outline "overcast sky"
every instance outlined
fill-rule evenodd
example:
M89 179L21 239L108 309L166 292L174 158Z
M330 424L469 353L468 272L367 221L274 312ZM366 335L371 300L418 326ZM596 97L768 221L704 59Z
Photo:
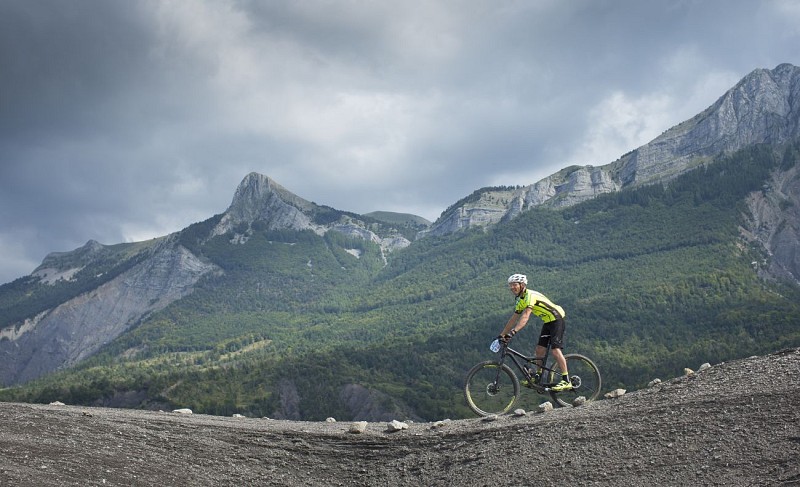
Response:
M252 170L266 175L300 197L357 214L380 210L414 213L433 221L451 204L483 186L531 184L568 165L605 165L707 107L751 70L800 63L800 1L670 0L387 1L153 0L0 0L0 284L29 274L49 252L74 250L92 238L106 245L163 236L226 210L240 181Z

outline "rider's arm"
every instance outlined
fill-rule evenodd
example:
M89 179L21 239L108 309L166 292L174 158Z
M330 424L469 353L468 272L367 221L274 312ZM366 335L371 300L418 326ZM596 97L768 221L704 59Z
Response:
M504 336L508 335L510 331L516 322L518 318L518 316L515 312L509 319L507 323L501 333L500 336Z
M503 330L501 336L509 335L513 329L515 334L525 327L531 315L531 308L526 308L519 314L515 313L511 316Z

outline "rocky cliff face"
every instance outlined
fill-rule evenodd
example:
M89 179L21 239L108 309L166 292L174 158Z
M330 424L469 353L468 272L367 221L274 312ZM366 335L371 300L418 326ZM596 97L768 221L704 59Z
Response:
M757 69L744 78L710 107L693 118L670 129L649 143L602 167L573 167L562 170L532 185L500 194L488 189L478 199L448 210L422 235L443 235L469 227L489 225L512 218L529 208L542 205L556 207L571 206L601 194L617 191L622 188L667 181L706 162L719 155L729 154L753 144L767 143L779 146L800 137L800 68L789 64L782 64L772 70Z
M781 64L773 70L760 69L753 71L706 110L689 120L669 130L651 142L611 164L618 172L618 178L622 185L643 184L663 180L691 169L708 158L723 154L729 154L755 144L765 143L781 145L800 136L800 68L787 64Z
M387 225L383 225L381 236L355 214L339 212L335 219L325 218L324 222L316 218L321 213L335 211L318 206L290 192L265 175L252 173L246 176L237 189L231 205L213 231L213 235L221 235L245 227L244 231L235 237L240 242L245 242L252 229L253 222L262 222L270 230L309 230L323 236L327 231L334 231L376 243L387 252L408 246L411 242Z
M767 258L760 262L754 260L753 265L761 276L765 278L786 280L800 285L800 167L796 166L787 171L779 171L773 174L771 181L759 192L752 193L746 200L748 212L745 226L740 230L745 239L763 250Z
M149 250L148 258L98 287L0 331L0 383L7 385L25 382L57 369L70 366L94 354L100 347L114 339L149 313L161 309L190 292L200 277L216 270L216 266L201 261L182 246L176 245L174 237L167 237ZM44 282L53 282L54 275L67 280L78 270L71 265L86 265L94 258L102 258L103 246L94 241L72 253L51 254L34 273Z
M287 190L268 177L257 173L250 173L240 184L236 191L232 202L220 222L214 230L214 235L221 235L231 230L236 226L243 223L249 225L256 221L264 222L269 230L284 229L301 230L308 229L317 230L317 226L312 224L310 214L314 205Z
M420 237L431 235L444 235L475 226L484 227L514 218L522 212L537 206L564 207L576 204L602 194L619 190L621 186L612 176L609 167L572 166L541 180L534 184L520 188L503 190L489 189L479 191L476 198L448 210L427 230L420 233Z

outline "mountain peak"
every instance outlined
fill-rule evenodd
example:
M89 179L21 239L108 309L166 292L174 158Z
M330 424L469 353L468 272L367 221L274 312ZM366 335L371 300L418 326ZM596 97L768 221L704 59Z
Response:
M255 221L265 221L269 229L290 229L301 230L309 227L311 222L307 213L313 210L314 204L294 194L267 176L252 171L240 183L234 195L232 202L215 230L214 234L222 234L232 229L239 224L249 224Z
M245 242L252 232L251 224L258 221L269 230L309 230L319 235L323 235L331 230L379 244L383 250L389 251L410 245L410 241L402 236L401 225L388 222L377 226L365 224L362 216L315 204L298 196L263 174L252 172L245 177L236 190L232 203L213 230L212 235L222 235L229 232L240 235L234 238L239 242Z
M723 154L730 154L748 146L765 143L780 145L799 136L800 108L800 68L789 64L782 64L772 70L758 69L752 71L708 108L694 117L668 130L652 141L624 156L610 165L612 171L623 186L647 184L668 180L698 166L708 159Z
M273 179L265 175L254 172L251 172L242 180L235 193L231 206L228 211L235 209L245 210L250 209L261 204L266 200L272 197L276 197L284 202L304 211L311 210L314 204L302 198L291 192L279 184Z

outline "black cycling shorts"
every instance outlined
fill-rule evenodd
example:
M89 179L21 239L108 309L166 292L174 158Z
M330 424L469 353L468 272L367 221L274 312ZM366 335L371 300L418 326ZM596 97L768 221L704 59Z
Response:
M558 318L556 320L543 324L539 338L538 345L546 347L550 344L552 349L553 348L563 349L563 337L565 329L565 322L564 318Z

